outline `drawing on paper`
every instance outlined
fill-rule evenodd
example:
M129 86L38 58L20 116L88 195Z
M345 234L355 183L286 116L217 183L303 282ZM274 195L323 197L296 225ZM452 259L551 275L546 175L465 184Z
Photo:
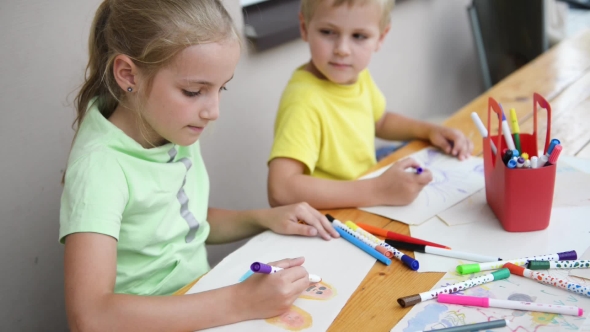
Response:
M443 304L433 300L417 304L391 331L413 332L422 330L426 331L449 327L500 319L509 319L510 326L497 331L517 331L522 332L579 330L586 318L558 314L534 312L497 308L488 308ZM590 298L571 293L565 290L542 284L526 278L512 276L507 279L489 283L465 290L461 294L472 296L562 305L572 305L580 307L586 312L590 310ZM433 288L436 288L471 278L475 275L463 276L448 272ZM551 275L584 285L590 285L590 280L584 280L568 276L569 270L551 270Z
M299 298L304 299L317 300L321 300L325 301L333 298L337 293L334 287L328 284L323 281L315 284L310 285L302 294Z
M469 176L474 174L483 177L483 163L479 163L466 168L457 169L454 167L446 167L446 164L452 163L453 164L458 161L449 161L447 156L440 151L432 148L427 150L427 155L426 159L423 163L427 169L431 171L434 179L423 189L426 200L426 206L430 207L432 202L446 202L457 195L463 196L473 193L468 189L473 182Z
M267 319L265 321L270 324L292 331L299 331L311 327L313 321L310 314L298 307L293 305L290 310L279 316ZM337 294L335 288L329 284L323 281L311 285L298 297L302 299L327 301L333 298Z
M274 317L264 320L269 324L291 331L300 331L308 328L312 326L313 322L312 317L310 314L296 306L293 305L288 311L279 316Z
M455 157L446 155L442 151L431 147L419 151L409 156L432 173L433 181L424 187L414 202L406 206L380 206L359 208L368 212L380 215L409 224L419 224L459 202L484 187L483 164L483 158L471 157L461 162ZM376 177L383 173L387 168L383 168L364 177L362 179Z

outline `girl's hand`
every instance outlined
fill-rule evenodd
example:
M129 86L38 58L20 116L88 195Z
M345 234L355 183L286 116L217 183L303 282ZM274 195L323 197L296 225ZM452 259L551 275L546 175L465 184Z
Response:
M411 167L416 169L421 166L412 158L406 158L395 163L381 175L375 179L376 188L375 192L377 193L380 205L408 205L415 199L423 188L425 186L433 180L432 173L425 168L420 175L413 172L407 172L406 169Z
M439 126L435 126L430 130L429 139L434 146L438 147L448 154L455 156L460 160L463 160L467 158L471 155L473 149L473 145L471 141L465 137L461 131L451 128Z
M256 273L238 285L239 293L236 300L240 301L244 301L244 307L245 319L261 319L273 317L280 315L287 311L302 292L310 285L308 273L305 268L301 266L304 261L303 257L292 259L286 259L268 264L285 269L276 273L267 275Z
M315 236L319 233L321 237L327 240L339 237L339 235L324 215L306 203L299 203L265 210L259 219L259 223L264 227L269 229L279 234L292 235Z

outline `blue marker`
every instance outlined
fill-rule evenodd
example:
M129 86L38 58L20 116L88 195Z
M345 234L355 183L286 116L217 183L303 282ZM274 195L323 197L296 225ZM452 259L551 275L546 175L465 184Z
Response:
M239 282L242 282L249 278L249 277L253 275L254 272L252 270L248 270L239 280Z
M512 169L517 167L517 161L514 159L510 159L507 164L507 167Z
M388 266L391 264L391 260L377 251L348 233L348 232L337 226L333 228L341 235L341 237L345 239L351 243L372 256L383 263Z
M556 145L560 144L560 140L556 139L552 139L550 142L550 144L546 154L549 157Z
M519 151L515 149L513 151L513 157L519 157L520 155Z

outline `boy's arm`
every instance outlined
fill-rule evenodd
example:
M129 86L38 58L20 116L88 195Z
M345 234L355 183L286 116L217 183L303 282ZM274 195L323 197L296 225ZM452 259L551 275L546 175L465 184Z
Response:
M472 153L473 145L471 141L459 130L447 127L432 124L422 121L409 118L395 113L385 112L381 119L375 124L375 132L377 137L389 140L406 140L419 139L424 140L441 149L446 153L455 156L461 160L465 159Z
M278 206L303 201L318 209L325 209L370 206L379 205L378 195L379 190L376 178L363 180L347 181L341 181L315 178L304 174L305 167L303 163L289 158L275 158L269 164L268 189L270 206Z
M385 112L384 114L375 125L375 131L376 137L383 139L390 140L406 141L407 140L417 139L428 140L430 132L437 126L423 121L417 120L403 116L399 114L389 112Z

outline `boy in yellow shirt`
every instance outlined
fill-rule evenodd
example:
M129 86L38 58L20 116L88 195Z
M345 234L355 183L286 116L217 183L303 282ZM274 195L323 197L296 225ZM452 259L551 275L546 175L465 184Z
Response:
M385 98L372 79L367 69L372 54L380 48L390 28L390 14L395 0L301 0L300 27L302 37L310 46L311 60L296 70L283 93L275 124L275 138L269 161L268 192L270 205L275 206L304 201L319 209L388 205L407 205L415 199L423 187L432 180L432 174L427 170L420 174L404 171L409 167L420 167L415 160L405 159L395 164L379 177L365 180L354 180L376 163L374 137L391 140L423 139L460 159L468 158L472 150L472 144L460 131L423 122L385 111Z

